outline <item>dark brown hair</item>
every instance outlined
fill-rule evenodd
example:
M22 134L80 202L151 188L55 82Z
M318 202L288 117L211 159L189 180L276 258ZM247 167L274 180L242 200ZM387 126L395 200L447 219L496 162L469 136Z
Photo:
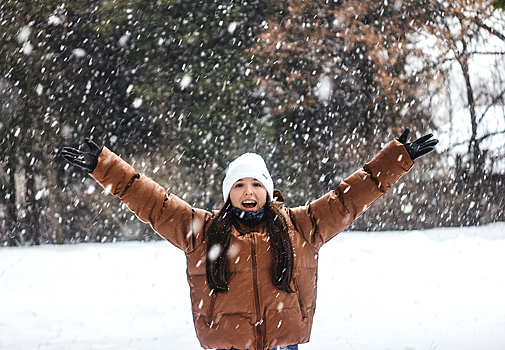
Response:
M210 288L216 293L227 292L228 286L227 255L233 223L237 220L231 212L231 203L229 199L228 200L211 222L207 234L207 251L206 268L207 282ZM293 292L290 285L293 277L294 261L292 246L288 231L288 226L284 217L276 206L268 199L265 205L265 219L270 240L269 240L273 256L272 263L272 282L274 286L281 290L289 293Z

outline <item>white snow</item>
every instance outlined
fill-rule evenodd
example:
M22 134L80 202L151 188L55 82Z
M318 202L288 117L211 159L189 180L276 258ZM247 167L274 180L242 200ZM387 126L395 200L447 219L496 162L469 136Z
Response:
M496 223L482 227L452 228L402 232L343 232L321 249L317 310L310 344L300 346L300 350L393 349L493 350L503 348L505 341L505 273L505 223ZM0 248L0 349L18 350L39 349L154 349L174 349L196 350L200 348L193 329L184 254L166 241L144 243L134 242L7 248Z
M26 55L30 55L32 53L33 49L33 45L29 42L25 42L22 47L22 52Z
M20 31L17 37L17 41L21 44L26 42L28 39L31 33L31 28L28 26L24 26Z
M86 56L87 54L85 50L81 48L76 48L75 50L74 48L72 55L78 58L82 58Z
M208 259L213 262L214 261L218 258L221 251L221 247L219 244L215 244L217 245L212 246L209 251L207 255Z
M180 87L183 89L188 87L192 81L192 79L191 75L187 74L185 74L182 78L180 82Z
M413 209L413 205L410 203L406 203L408 204L402 204L401 207L402 212L406 214L410 214L411 213Z
M56 15L51 15L48 19L48 24L51 25L60 25L64 23L64 19Z
M141 98L135 98L132 105L133 107L133 108L137 109L140 108L143 103L143 99Z
M36 88L37 95L40 96L41 96L43 92L43 88L42 84L39 83Z
M316 89L316 96L318 96L320 100L324 101L328 101L330 99L332 90L332 83L330 77L326 76L322 76L317 84Z
M126 32L123 36L122 35L118 42L119 46L126 46L127 43L131 35L131 33L130 32Z
M233 22L229 24L228 28L228 32L231 34L233 34L237 27L239 23L237 22Z

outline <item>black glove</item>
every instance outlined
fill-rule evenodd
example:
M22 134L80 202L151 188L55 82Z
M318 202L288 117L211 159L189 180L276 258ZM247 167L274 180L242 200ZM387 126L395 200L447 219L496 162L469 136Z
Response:
M406 143L410 130L408 127L402 134L398 139L404 146L409 154L412 160L413 160L434 150L435 146L440 142L436 139L429 140L433 135L432 133L425 135L411 143Z
M64 147L62 153L63 157L69 162L73 164L84 168L91 172L95 169L98 161L98 157L100 154L103 147L99 146L88 138L84 139L86 144L90 150L90 152L83 152L77 149L69 147Z

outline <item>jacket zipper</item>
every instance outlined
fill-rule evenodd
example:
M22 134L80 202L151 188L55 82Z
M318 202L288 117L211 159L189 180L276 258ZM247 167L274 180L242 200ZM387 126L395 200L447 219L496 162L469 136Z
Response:
M293 278L295 284L297 296L301 313L303 321L304 320L308 317L307 316L304 307L300 292L300 289L297 276Z
M263 333L262 329L263 325L263 321L260 308L259 291L258 285L257 268L256 245L256 238L254 234L251 234L251 253L252 259L253 279L254 295L255 299L256 315L256 322L257 340L257 344L256 349L262 349L263 341Z
M207 315L207 323L206 321L207 326L211 327L213 322L213 318L214 308L215 301L217 297L217 294L213 292L211 298L210 304L209 305L209 309Z

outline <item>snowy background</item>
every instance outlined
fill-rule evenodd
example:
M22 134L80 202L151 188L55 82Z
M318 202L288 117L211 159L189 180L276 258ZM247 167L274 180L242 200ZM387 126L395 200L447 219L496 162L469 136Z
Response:
M59 154L62 146L77 147L86 135L109 147L163 186L199 208L214 208L221 189L221 173L235 154L256 150L266 156L281 189L293 189L287 200L298 205L331 189L372 156L375 145L389 140L406 126L412 126L411 141L433 122L439 158L426 158L391 192L402 196L384 208L372 208L362 217L360 228L374 232L344 232L321 250L318 305L311 341L300 350L351 349L444 349L505 349L505 253L504 191L505 153L505 40L504 9L493 11L485 1L437 1L421 3L403 1L343 2L320 2L290 1L295 10L274 11L275 5L284 8L286 2L274 1L269 11L263 11L264 3L241 1L98 1L88 8L78 1L16 0L0 2L0 145L0 349L19 350L46 349L200 349L193 327L184 254L165 242L130 242L29 246L47 243L105 242L153 237L148 225L142 226L125 206L112 202L82 170L66 164ZM473 179L468 146L472 135L467 88L461 62L462 57L468 67L478 125L475 135L486 158L483 178ZM381 229L468 225L491 222L490 226L390 232L375 232ZM493 34L482 28L482 23L497 31Z
M505 265L505 223L497 223L482 227L448 228L422 231L386 232L343 232L321 249L318 301L311 343L300 346L300 350L361 349L395 349L492 350L505 348L505 278L502 270ZM143 243L137 242L0 248L0 349L18 350L47 349L175 349L200 350L193 327L190 311L189 289L186 279L184 254L165 241Z

